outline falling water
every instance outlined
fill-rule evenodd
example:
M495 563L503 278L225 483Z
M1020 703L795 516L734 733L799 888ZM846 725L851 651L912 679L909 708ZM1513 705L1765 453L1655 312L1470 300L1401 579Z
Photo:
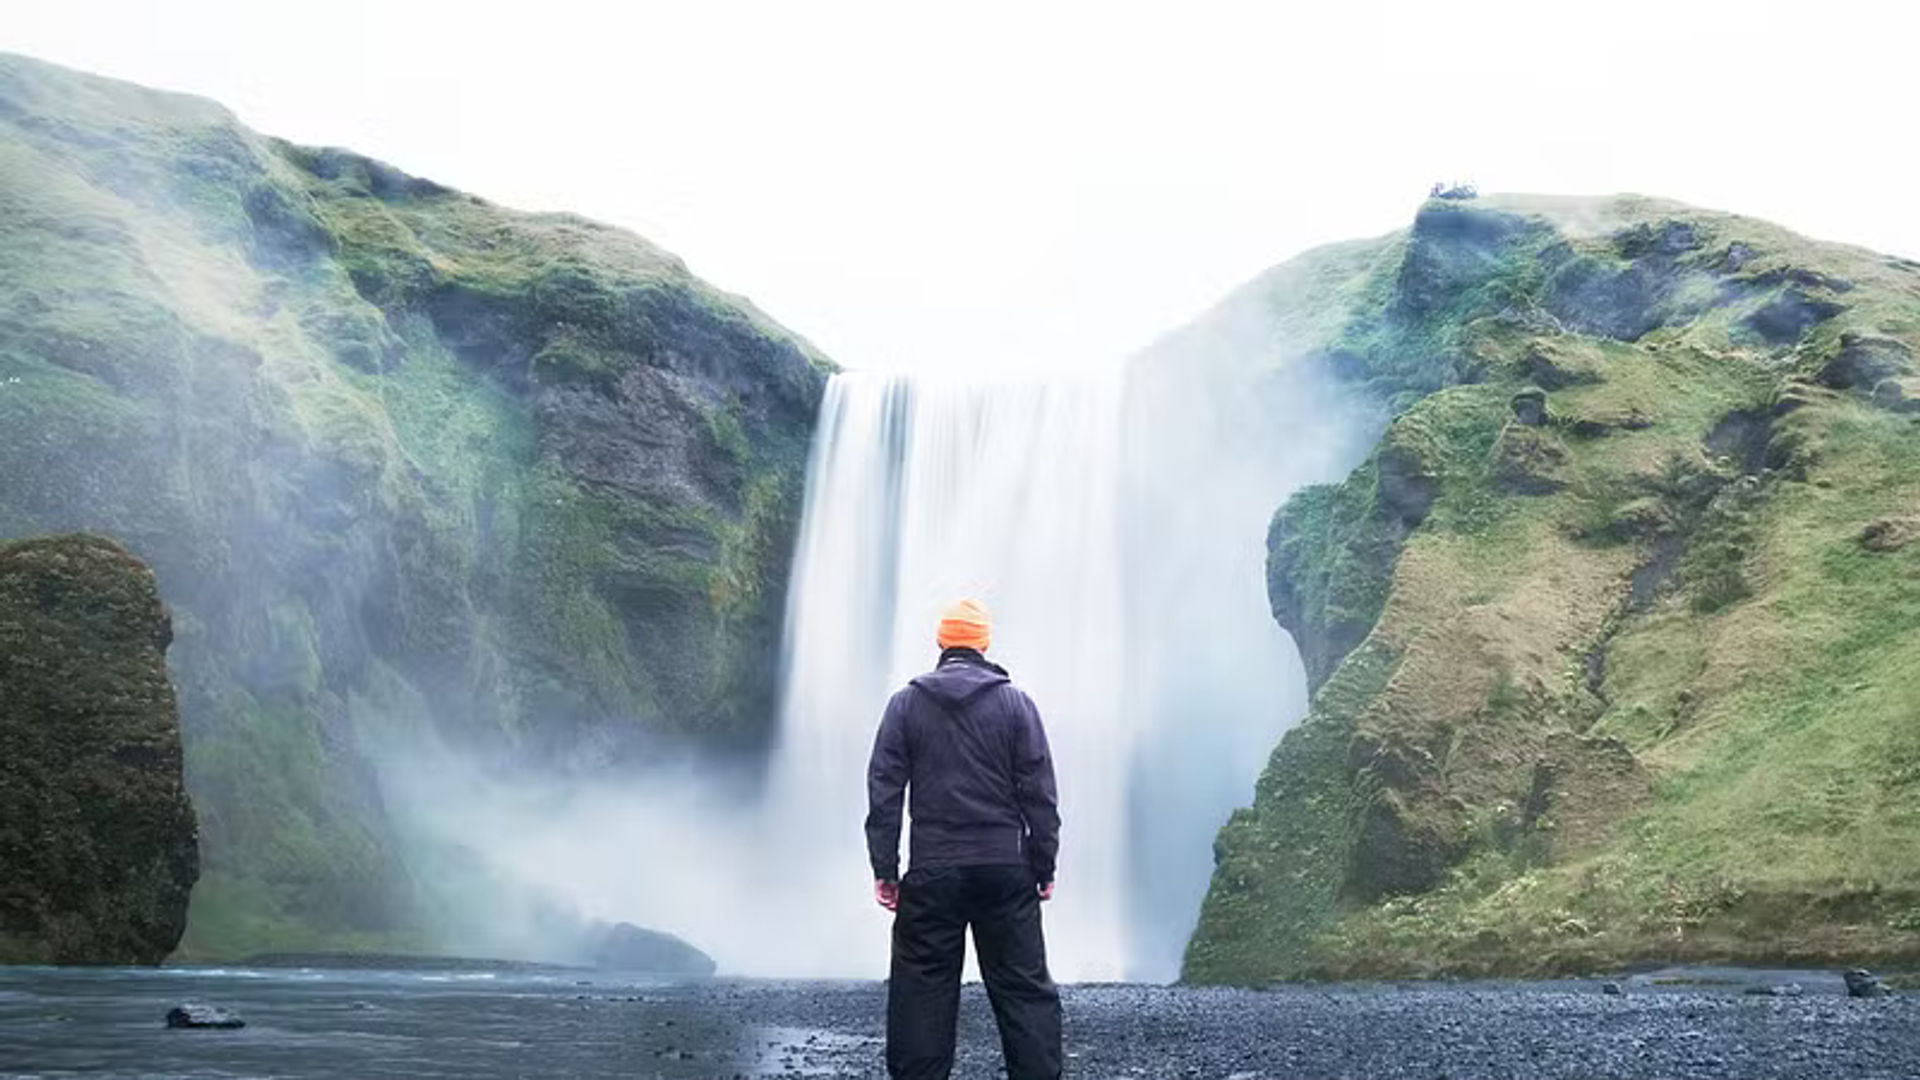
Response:
M865 808L864 768L875 724L890 691L932 665L933 630L940 608L960 596L978 597L996 614L993 654L1040 703L1053 741L1063 803L1069 808L1058 899L1049 911L1055 950L1081 978L1118 978L1123 951L1125 778L1133 736L1120 705L1122 650L1117 502L1119 393L1112 381L1025 383L989 386L856 373L835 378L826 397L794 577L783 738L770 797L784 823L801 826L800 836L845 837L849 842L805 844L821 875L821 944L836 964L883 971L887 940L857 884L870 877L858 832Z
M494 870L587 916L673 931L706 950L732 975L881 977L887 969L888 917L872 903L862 832L867 754L887 695L935 661L934 628L940 608L962 595L984 600L996 616L992 654L1039 703L1055 752L1064 820L1058 897L1045 910L1054 973L1066 980L1173 979L1209 880L1213 836L1233 808L1249 802L1255 778L1281 731L1304 712L1306 691L1296 651L1267 611L1264 574L1266 521L1296 486L1342 476L1370 442L1371 423L1270 340L1271 321L1254 308L1243 332L1175 335L1121 369L1071 378L985 382L853 372L829 384L813 448L789 604L780 738L764 778L721 774L695 759L657 764L641 775L597 780L527 777L514 784L462 774L444 755L396 772L414 780L388 792L426 827L484 856ZM513 894L476 891L477 918L502 930L502 955L537 954L538 912L515 911Z
M1265 611L1264 522L1292 486L1328 476L1350 452L1331 415L1295 384L1190 385L1138 364L1129 373L992 384L862 373L839 375L828 388L814 454L790 606L783 732L766 805L783 863L781 892L806 946L781 950L797 974L884 972L886 925L859 885L869 877L860 836L866 755L886 696L935 660L932 632L941 607L962 595L982 599L996 615L993 655L1039 703L1054 747L1065 822L1058 897L1046 911L1055 974L1070 979L1172 978L1211 869L1211 838L1232 807L1247 802L1255 775L1279 733L1305 706L1296 653Z

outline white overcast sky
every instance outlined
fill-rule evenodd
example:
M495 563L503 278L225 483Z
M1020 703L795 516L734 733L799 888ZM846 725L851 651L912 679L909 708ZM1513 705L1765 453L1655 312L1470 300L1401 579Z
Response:
M0 48L222 101L258 130L309 143L344 145L510 206L572 210L634 229L682 255L703 276L756 302L848 367L1034 369L1112 360L1188 318L1245 278L1311 245L1401 227L1432 180L1458 177L1491 191L1643 192L1770 218L1813 235L1919 257L1920 3L1813 3L1205 3L741 3L415 2L402 0L0 0Z

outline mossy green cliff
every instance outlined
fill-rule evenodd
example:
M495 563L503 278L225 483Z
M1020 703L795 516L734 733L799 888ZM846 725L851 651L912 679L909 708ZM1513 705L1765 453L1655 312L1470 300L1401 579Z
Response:
M1313 687L1310 715L1277 747L1250 806L1220 832L1212 888L1184 963L1190 981L1252 983L1288 978L1566 973L1648 962L1913 964L1920 956L1920 482L1919 263L1806 240L1758 221L1638 197L1575 200L1507 197L1426 203L1408 232L1303 258L1287 276L1337 278L1313 348L1298 358L1388 404L1391 417L1372 456L1342 484L1301 491L1273 519L1268 584L1275 615L1299 643Z
M188 783L202 817L204 868L185 947L194 954L429 944L417 888L384 809L372 759L386 745L428 734L490 759L594 770L677 751L752 752L770 733L784 587L811 427L829 365L806 344L640 238L568 215L515 213L346 152L294 146L254 134L213 104L0 55L0 538L82 528L113 535L153 565L174 616Z
M173 633L152 572L123 548L95 536L66 536L0 544L0 868L0 963L154 965L170 954L182 935L198 866L196 821L184 786L178 709L163 657Z

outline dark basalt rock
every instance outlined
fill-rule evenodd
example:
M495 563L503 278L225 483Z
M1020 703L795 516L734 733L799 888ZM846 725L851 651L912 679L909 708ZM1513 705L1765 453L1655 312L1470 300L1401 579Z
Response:
M245 1027L245 1021L237 1015L227 1010L201 1004L187 1003L170 1008L165 1017L166 1026L171 1029L239 1029Z
M588 960L600 970L705 977L715 973L716 964L707 954L676 936L622 922L601 929L590 935L587 947Z
M1672 220L1657 223L1643 223L1614 233L1613 240L1617 251L1626 259L1638 259L1650 256L1676 257L1700 247L1704 242L1699 229L1692 223Z
M1458 828L1461 807L1449 804L1437 790L1424 786L1405 790L1383 786L1372 794L1360 815L1358 843L1353 848L1344 886L1346 894L1369 903L1387 896L1422 893L1435 887L1468 848Z
M1690 223L1671 220L1634 226L1613 235L1614 254L1577 254L1571 244L1562 241L1541 252L1541 268L1547 275L1542 297L1543 306L1567 329L1628 341L1638 340L1654 329L1689 319L1708 303L1700 298L1689 299L1685 286L1708 274L1687 256L1705 244L1700 228Z
M1839 351L1823 365L1815 376L1817 383L1831 389L1870 392L1886 379L1912 373L1912 349L1901 341L1849 332L1841 335Z
M1772 430L1770 410L1736 410L1723 417L1709 432L1702 443L1709 457L1725 459L1746 475L1757 475L1767 467Z
M1439 487L1439 471L1422 449L1406 441L1395 440L1384 447L1377 461L1377 479L1379 498L1384 506L1409 530L1424 520L1437 496Z
M1879 977L1864 969L1853 969L1842 973L1848 996L1856 998L1868 998L1884 996L1889 992Z
M1905 413L1920 412L1920 399L1910 393L1910 381L1904 382L1898 379L1888 379L1875 386L1871 398L1874 404L1890 411Z
M175 948L185 927L188 899L199 870L197 824L184 787L178 713L164 658L173 631L151 570L115 542L88 535L68 535L0 545L0 868L0 963L157 965Z
M1797 341L1811 327L1832 318L1845 310L1845 305L1813 296L1798 288L1789 288L1742 320L1742 325L1770 344L1787 344Z
M1789 265L1777 267L1735 279L1731 284L1750 292L1789 284L1815 289L1822 289L1837 293L1849 292L1855 288L1855 282L1807 268Z
M1580 257L1565 263L1548 282L1546 308L1575 329L1627 341L1637 340L1664 322L1656 309L1666 293L1660 274L1634 263L1616 271L1592 257Z
M1456 202L1429 201L1416 216L1406 253L1396 278L1395 315L1413 320L1430 314L1499 274L1509 244L1547 228L1544 224L1519 215Z
M1511 402L1516 422L1529 427L1540 427L1546 424L1548 417L1546 393L1537 387L1528 387L1513 395Z

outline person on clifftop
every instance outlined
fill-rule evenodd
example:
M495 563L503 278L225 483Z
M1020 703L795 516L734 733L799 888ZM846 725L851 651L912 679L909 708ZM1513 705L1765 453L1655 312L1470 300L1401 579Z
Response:
M936 667L894 695L883 713L868 769L869 811L865 826L877 903L894 914L885 1060L895 1080L947 1077L952 1069L966 930L971 926L980 969L1000 1033L1009 1080L1053 1080L1062 1074L1062 1007L1046 961L1040 903L1052 898L1060 822L1051 753L1038 710L1002 668L986 659L992 625L984 607L964 600L945 611L935 638L941 651ZM911 867L903 879L898 873L902 807L911 799Z

